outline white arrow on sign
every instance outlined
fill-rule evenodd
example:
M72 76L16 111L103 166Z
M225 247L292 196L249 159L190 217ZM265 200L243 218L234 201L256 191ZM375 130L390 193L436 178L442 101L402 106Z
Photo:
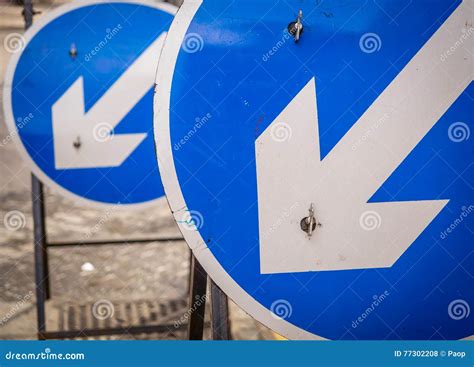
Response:
M79 77L52 107L53 132L55 163L56 169L68 169L110 167L119 167L146 137L147 133L113 135L112 131L153 86L154 76L160 53L166 34L162 33L138 58L91 108L85 112L83 78Z
M464 1L360 118L324 159L320 161L320 150L315 79L310 81L261 135L255 142L257 172L260 252L261 273L275 273L391 267L446 205L449 200L366 203L467 87L473 78L473 36L466 29L472 26L472 0ZM300 226L300 221L308 216L310 205L314 204L316 221L322 223L309 238ZM440 57L450 50L450 54L443 62ZM287 136L280 135L282 128Z

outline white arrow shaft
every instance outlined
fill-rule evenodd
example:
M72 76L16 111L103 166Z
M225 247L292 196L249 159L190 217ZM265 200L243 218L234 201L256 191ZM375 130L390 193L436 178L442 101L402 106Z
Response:
M469 37L448 57L443 62L440 57L452 46L458 45L464 34L468 23L467 15L473 13L468 7L468 2L464 1L383 92L334 148L322 164L337 171L338 181L351 182L351 189L363 197L370 197L393 172L467 87L472 80L473 67L472 58L474 36ZM370 174L370 181L366 178Z
M105 121L114 127L125 117L128 113L143 97L153 85L153 80L150 75L156 68L158 60L157 56L159 55L167 33L162 33L139 57L120 77L94 105L90 109L87 113L88 119L95 122Z
M146 137L146 133L111 135L111 130L117 126L153 86L153 77L166 34L162 33L133 63L86 113L85 110L83 77L78 78L52 107L55 160L55 168L60 169L67 169L107 167L116 167L121 165Z

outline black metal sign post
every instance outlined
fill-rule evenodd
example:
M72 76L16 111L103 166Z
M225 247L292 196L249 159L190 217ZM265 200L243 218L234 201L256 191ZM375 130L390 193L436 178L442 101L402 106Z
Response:
M190 310L190 314L188 326L188 336L189 340L202 340L204 332L206 289L207 291L208 278L207 274L195 257L191 253L190 288L189 300ZM228 298L212 280L210 280L211 327L213 340L231 340L229 316L228 311Z
M53 247L92 246L107 245L142 244L157 242L182 241L183 237L175 237L129 240L93 241L51 243L47 241L47 232L45 202L43 184L33 173L31 178L34 231L34 247L37 323L37 335L39 340L101 336L108 335L157 333L169 331L174 326L168 325L137 326L103 329L88 329L64 331L46 331L46 301L51 298L48 256L48 248ZM191 314L188 326L189 339L202 339L204 330L204 320L207 280L207 274L191 254L189 298L189 305L191 309ZM219 332L213 332L213 336L219 339L229 339L227 305L227 297L220 290L216 293L214 284L211 288L211 309L213 325L218 325ZM32 25L34 12L32 0L23 0L23 14L26 30ZM194 311L194 305L197 299L201 300Z
M24 0L23 3L24 6L23 11L23 15L25 23L25 30L27 30L32 24L33 20L33 16L34 12L33 11L33 7L32 0Z
M190 253L191 259L189 297L189 304L192 309L188 324L188 336L189 340L203 340L205 314L205 310L207 287L207 274L200 264L196 259L192 253Z
M230 340L230 330L228 312L228 299L224 292L211 280L211 320L212 336L213 340Z
M32 194L33 210L34 232L34 249L35 271L37 318L37 333L39 339L44 339L43 335L46 330L46 323L45 302L48 297L49 299L49 280L46 243L45 218L45 213L43 189L42 183L32 174Z

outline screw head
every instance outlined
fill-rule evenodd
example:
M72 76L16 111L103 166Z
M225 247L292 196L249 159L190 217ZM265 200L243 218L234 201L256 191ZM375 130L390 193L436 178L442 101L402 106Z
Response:
M300 226L303 231L307 233L309 233L310 225L311 221L311 217L308 216L308 217L303 218L300 222ZM313 216L313 218L311 228L311 232L315 230L317 223L316 225L316 221Z

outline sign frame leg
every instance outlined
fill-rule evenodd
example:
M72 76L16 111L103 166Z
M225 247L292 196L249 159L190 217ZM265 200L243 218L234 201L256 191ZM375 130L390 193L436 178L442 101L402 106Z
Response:
M215 282L210 279L211 307L211 316L212 340L231 340L230 326L228 306L228 298L226 294L221 290Z
M24 0L23 3L23 15L25 23L25 29L27 29L32 25L33 21L33 17L34 13L32 0Z
M32 210L34 226L34 248L35 270L36 305L37 311L37 335L40 340L44 339L43 335L46 330L46 321L45 302L50 296L49 272L48 267L48 261L46 243L45 216L44 196L43 191L43 185L36 176L32 175L31 179L32 187Z
M207 284L210 283L210 305L212 340L231 340L230 324L228 306L228 297L211 279L195 257L191 251L190 258L191 256L189 295L189 300L190 314L188 326L188 340L203 340L205 321L205 313L207 297Z
M207 274L190 250L190 259L191 267L190 265L189 290L189 307L191 307L192 311L190 315L188 326L188 340L203 340L205 316L207 285Z

